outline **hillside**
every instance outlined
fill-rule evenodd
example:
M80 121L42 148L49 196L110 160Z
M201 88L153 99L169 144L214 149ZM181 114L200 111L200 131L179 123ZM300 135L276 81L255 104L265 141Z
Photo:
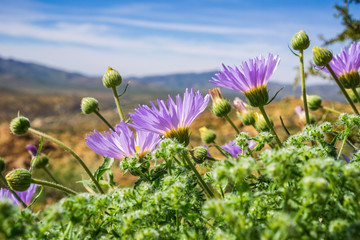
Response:
M101 85L101 76L93 77L86 76L78 73L72 73L32 63L28 63L10 59L6 59L0 58L0 89L4 92L9 92L32 93L41 94L45 93L50 94L73 94L77 95L90 93L99 95L108 91ZM208 81L214 76L215 71L210 72L198 73L188 73L164 75L141 77L130 77L122 81L125 82L132 81L131 93L140 95L143 94L149 95L182 92L186 88L191 88L198 89L205 93L209 89L215 87ZM313 85L308 88L308 94L317 94L321 96L326 100L337 101L344 101L344 99L338 92L338 88L333 85L329 84L327 85ZM271 96L277 92L280 88L284 89L279 93L277 101L287 96L301 96L300 87L294 90L291 85L293 76L289 76L289 84L282 84L270 81L268 87ZM224 89L223 93L228 99L240 95L236 92Z

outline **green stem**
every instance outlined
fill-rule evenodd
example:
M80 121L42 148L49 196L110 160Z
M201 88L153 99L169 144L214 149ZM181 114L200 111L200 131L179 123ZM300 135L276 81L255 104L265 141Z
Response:
M321 107L321 108L329 112L336 113L334 114L339 114L339 115L342 113L334 109L328 107L322 106Z
M184 152L183 154L183 158L186 162L186 163L191 169L194 173L198 179L198 180L204 191L209 198L215 198L215 196L209 187L206 183L202 178L201 176L194 165L192 163L189 157L187 152Z
M70 189L59 184L54 183L38 179L36 179L32 178L31 181L33 183L39 185L51 187L59 190L69 194L76 195L78 193Z
M237 133L237 134L241 133L239 131L233 122L229 117L230 116L226 115L224 117L231 125L235 130Z
M328 63L326 66L326 67L338 85L345 97L355 113L358 114L359 114L359 113L350 97L346 91L342 84L332 69Z
M259 108L268 126L271 130L272 134L274 135L277 142L280 148L281 146L282 148L282 144L272 125L265 111L264 106L259 106Z
M299 50L300 52L299 56L300 60L300 69L301 77L302 89L302 93L304 105L305 114L306 118L306 123L309 124L310 124L309 110L308 111L307 97L305 83L304 65L303 60L303 50Z
M99 113L101 112L95 111L94 112L107 126L115 132L116 132L109 122Z
M44 167L43 169L53 181L57 184L59 184L59 183L51 173L47 167Z
M30 132L34 134L44 138L58 145L66 151L70 153L80 164L84 169L91 179L96 186L100 193L104 194L104 193L98 182L95 178L91 172L80 157L70 148L60 141L46 134L34 129L30 127L28 130Z
M65 231L62 239L64 240L66 239L70 239L71 236L67 236L70 234L72 227L73 224L72 221L70 221L67 226L66 230Z
M5 186L13 195L21 204L24 208L27 208L27 206L23 201L17 194L8 184L6 178L1 174L0 173L0 178L4 184Z
M351 88L353 92L357 99L358 103L360 103L360 97L355 87Z
M125 121L124 115L120 104L119 98L116 87L111 88L113 89L114 98L115 100L118 111L120 118L120 119Z
M343 149L347 139L348 135L346 135L345 134L344 139L342 143L341 147L338 154L337 160L339 160L341 156Z

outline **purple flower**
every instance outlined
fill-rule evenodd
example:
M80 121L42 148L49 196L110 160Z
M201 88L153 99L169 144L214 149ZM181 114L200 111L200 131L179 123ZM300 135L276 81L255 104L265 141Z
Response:
M358 72L360 67L360 42L353 42L347 52L346 48L342 48L339 54L333 57L329 64L333 71L343 84L345 88L357 88L360 82L360 77ZM330 72L326 67L322 67L316 66L318 68L328 73Z
M29 152L31 156L31 157L35 157L37 154L37 148L33 145L29 145L31 144L27 145L26 144L26 148Z
M305 113L304 109L300 106L296 106L294 110L297 115L298 115L300 119L303 119L305 115Z
M359 72L358 71L360 67L360 42L353 42L347 52L346 48L342 48L342 49L338 55L334 56L333 57L333 58L329 64L335 73L338 77L347 73L355 72ZM319 67L317 68L321 69L326 72L329 73L328 68Z
M222 146L221 147L228 152L235 158L237 158L239 154L242 154L242 148L241 150L240 146L236 145L236 141L235 139L227 143ZM252 140L247 143L249 143L249 147L251 150L254 146L255 148L256 142Z
M26 191L22 192L16 192L19 197L21 198L24 203L28 205L30 203L33 196L36 191L37 187L37 185L33 184L31 184L29 188ZM6 198L10 199L13 203L19 205L21 204L16 198L8 189L2 188L0 190L0 198Z
M250 59L248 63L244 61L239 67L234 66L234 68L228 66L222 65L224 69L216 74L214 75L218 78L212 78L211 83L218 86L227 88L244 93L260 87L266 86L269 79L272 74L276 69L279 64L280 60L278 55L274 56L270 52L267 58L261 56L253 59Z
M143 157L146 153L151 152L160 141L161 140L158 134L153 133L139 130L135 133L137 133L136 140L133 133L130 129L128 124L121 120L120 124L116 125L114 129L116 132L111 131L107 132L103 135L95 130L86 137L86 145L98 154L102 156L115 158L120 159L131 156L137 153L139 157Z
M187 88L182 101L180 94L176 95L176 104L170 96L168 97L167 106L163 100L157 100L158 108L150 101L151 108L145 105L139 105L139 109L135 109L135 113L129 113L132 123L132 126L136 129L148 131L162 135L168 138L174 138L187 145L189 141L188 130L189 126L200 113L204 111L208 104L209 100L209 95L205 95L205 99L198 90L195 94L191 88L190 92Z

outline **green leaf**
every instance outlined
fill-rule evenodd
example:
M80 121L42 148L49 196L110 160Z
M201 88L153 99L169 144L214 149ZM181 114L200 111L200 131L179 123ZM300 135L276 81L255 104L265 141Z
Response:
M94 176L97 181L98 181L102 178L103 174L110 170L114 162L114 158L110 158L106 157L105 156L103 164L95 171Z
M284 87L283 87L277 91L275 95L274 95L270 101L269 100L267 104L269 104L275 99L279 92L283 90Z

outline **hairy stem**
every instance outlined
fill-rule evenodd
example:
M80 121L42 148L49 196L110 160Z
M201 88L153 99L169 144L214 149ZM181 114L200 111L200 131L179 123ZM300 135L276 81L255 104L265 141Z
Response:
M101 112L95 111L93 112L106 124L109 128L115 132L114 128L113 128L109 122L99 113Z
M237 133L238 135L240 133L238 129L233 122L229 117L230 116L226 115L224 117L231 125L235 130Z
M116 87L111 88L113 89L114 98L115 100L119 115L121 120L125 120L124 116L120 103L119 98Z
M358 114L359 114L359 113L353 102L350 97L346 91L344 87L332 69L328 63L326 66L326 67L338 85L345 97L348 102L352 108L355 113Z
M263 115L266 122L273 135L274 135L278 145L280 146L278 147L282 147L282 144L271 123L265 111L264 106L259 106L259 108L262 114Z
M307 97L305 83L304 65L303 56L303 50L300 50L299 59L300 57L300 69L301 77L302 89L302 93L304 105L305 114L306 118L306 123L309 124L310 124L309 110L308 111Z
M192 163L189 157L187 152L185 152L182 154L184 161L185 159L186 163L191 169L194 173L198 179L198 181L200 185L203 189L206 194L209 198L215 198L215 196L214 194L206 183L201 176L195 167Z
M39 185L51 187L59 190L69 194L76 195L78 193L66 187L59 184L54 183L38 179L31 178L31 182L36 184Z
M80 164L84 169L91 179L96 186L100 193L104 193L101 187L98 182L95 178L91 172L80 157L70 148L60 141L46 134L34 129L30 127L28 130L30 132L34 134L44 138L58 145L66 151L70 153Z

